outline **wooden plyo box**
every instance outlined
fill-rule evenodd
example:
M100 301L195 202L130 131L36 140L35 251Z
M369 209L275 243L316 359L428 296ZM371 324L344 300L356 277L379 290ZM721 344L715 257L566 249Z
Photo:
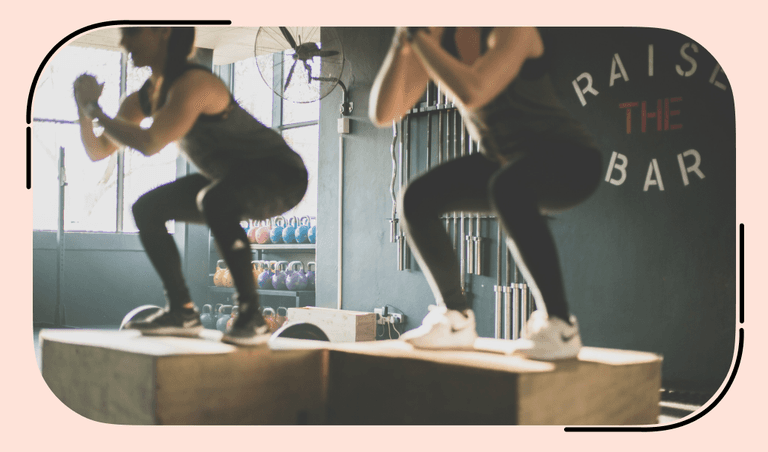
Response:
M288 308L286 317L288 321L308 322L318 326L327 334L331 342L351 342L372 341L376 340L376 314L372 313L316 307L305 307L301 308Z
M260 424L392 425L637 425L658 423L661 379L661 357L648 353L585 347L577 359L548 363L500 353L510 341L480 338L476 347L495 351L421 351L399 341L333 343L295 339L285 339L251 348L239 348L220 343L220 332L206 330L204 339L144 337L133 331L45 330L40 332L43 377L54 394L74 411L97 421L122 424Z
M325 383L319 378L324 356L317 350L293 350L276 353L270 351L266 344L251 348L236 347L220 342L222 332L204 329L203 340L171 337L142 337L137 331L43 330L39 334L42 357L42 374L52 392L68 407L87 418L103 422L119 424L290 424L319 423L324 421L324 404L321 397Z

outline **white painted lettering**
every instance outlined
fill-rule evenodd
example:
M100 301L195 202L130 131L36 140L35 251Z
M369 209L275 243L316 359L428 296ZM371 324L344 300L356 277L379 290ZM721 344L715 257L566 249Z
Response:
M704 179L704 174L699 170L699 166L701 162L700 154L694 149L691 149L683 153L677 155L677 157L682 177L685 186L689 186L689 182L688 173L693 172L701 179ZM694 157L694 162L692 166L686 168L684 161L684 157L692 156Z
M654 49L653 44L649 44L648 49L648 76L651 77L653 76L654 69L653 65L654 61Z
M680 50L680 56L691 64L691 68L685 72L679 64L675 66L677 72L680 76L689 77L695 73L697 69L697 63L695 59L686 53L686 51L689 47L694 51L692 52L698 53L698 47L693 43L685 43Z
M627 177L626 169L628 162L627 157L614 151L611 157L606 176L605 181L617 186L622 185ZM611 176L614 170L618 170L621 174L621 177L618 179L612 179ZM617 158L621 160L622 164L616 164Z
M715 67L711 76L709 80L709 83L713 84L717 87L723 90L727 90L726 85L716 80L716 79L720 72L722 72L719 63L716 63Z
M588 72L584 72L575 79L572 83L577 95L583 107L587 104L584 94L588 92L596 97L598 95L598 91L593 88L592 85L593 81L591 76ZM581 89L578 82L583 79L587 79L587 84L585 88Z
M652 161L649 165L645 183L644 189L647 193L649 187L652 185L658 185L660 191L664 191L663 181L662 180L657 161L656 159L652 159ZM655 176L655 179L651 178Z
M614 80L622 77L625 82L629 81L627 74L618 53L616 53L612 59L611 72L609 84L611 88L614 84ZM617 65L620 71L620 74L616 72Z

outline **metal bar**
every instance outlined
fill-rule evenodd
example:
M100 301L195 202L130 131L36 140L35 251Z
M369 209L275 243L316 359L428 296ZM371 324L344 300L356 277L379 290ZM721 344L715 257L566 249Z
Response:
M393 133L393 137L390 148L390 152L392 161L392 175L390 183L390 194L392 202L392 209L390 223L390 242L395 243L396 242L395 238L397 234L397 223L398 221L396 217L397 213L397 195L395 190L395 186L397 178L398 164L396 152L396 147L398 135L397 130L397 124L394 120L392 124Z
M410 122L410 117L406 114L404 125L405 123L404 136L404 151L403 172L405 179L404 184L406 187L410 180L411 156ZM410 259L406 236L400 232L401 241L403 265L402 264L403 269L410 269Z
M516 338L514 325L514 298L517 292L513 290L515 288L510 283L510 275L511 261L509 252L506 246L504 246L505 262L505 283L504 287L505 295L505 326L504 339L512 339Z
M61 296L62 276L64 269L64 258L65 254L64 237L65 237L64 230L65 220L64 216L65 212L65 188L67 184L66 180L65 159L65 149L62 145L59 150L59 189L58 222L56 240L57 238L57 281L56 300L54 316L54 326L62 326L60 312L62 294Z
M428 83L426 95L427 117L427 131L426 154L426 171L429 171L431 167L431 153L432 131L432 113L430 109L434 101L433 96L433 89L434 83L430 81Z
M464 290L466 283L466 251L465 228L464 213L463 210L460 214L460 232L459 237L461 238L460 247L460 268L461 286ZM466 135L465 130L463 116L461 119L461 126L458 132L461 134L460 151L460 157L465 156L465 139Z
M501 257L502 251L502 239L500 222L497 222L497 248L496 271L496 286L494 286L495 298L494 338L501 338L502 332L502 294L503 290L502 281L502 261Z

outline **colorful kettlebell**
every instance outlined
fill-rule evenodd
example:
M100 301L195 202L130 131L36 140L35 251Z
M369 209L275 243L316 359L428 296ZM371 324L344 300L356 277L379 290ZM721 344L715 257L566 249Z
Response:
M248 236L250 243L264 244L269 242L270 228L270 219L259 221L258 226L254 224L254 227L250 229Z
M285 290L286 288L285 284L287 275L284 270L287 266L287 262L283 261L277 262L275 274L272 277L272 285L275 290Z
M277 244L282 243L283 239L282 235L286 222L285 218L281 216L273 218L273 226L270 232L270 239L272 243Z
M223 305L219 307L219 314L216 325L216 329L222 332L226 332L226 328L232 309L232 305Z
M242 227L246 234L247 235L253 225L252 220L244 220L240 222L240 226Z
M310 289L314 289L315 287L315 270L316 266L315 262L308 262L307 264L307 268L308 270L306 274L307 280L307 288Z
M271 267L268 263L263 269L263 270L259 275L257 282L259 288L264 289L272 289L272 277L273 275Z
M216 269L214 274L213 279L214 286L223 287L224 283L223 279L225 268L225 262L222 260L218 260L216 265Z
M235 320L237 316L238 310L238 306L233 306L231 310L231 314L228 320L227 320L225 329L231 329L232 325Z
M315 244L316 242L316 235L317 231L316 229L316 225L312 225L308 232L307 236L310 243Z
M296 228L295 233L295 237L296 243L306 243L309 241L308 237L308 233L310 228L310 224L311 220L309 216L303 216L300 223Z
M275 311L270 307L264 307L262 310L262 315L269 328L270 331L274 331L277 330L277 325Z
M234 281L229 268L227 268L223 270L222 281L224 287L234 287Z
M213 323L213 324L212 328L215 329L216 327L216 323L218 318L219 308L224 304L220 303L217 303L213 308L211 316Z
M305 274L303 270L303 265L301 261L295 261L290 263L288 268L292 271L286 276L285 283L287 290L296 291L305 289L307 285L307 279Z
M298 224L298 219L295 217L293 217L288 220L288 224L283 228L282 238L284 243L288 244L296 242L295 232Z
M205 304L202 308L202 312L200 316L200 320L204 328L211 329L215 328L215 324L212 315L212 308L210 304Z
M278 307L277 310L276 321L278 329L279 328L284 325L287 319L287 308L283 307Z

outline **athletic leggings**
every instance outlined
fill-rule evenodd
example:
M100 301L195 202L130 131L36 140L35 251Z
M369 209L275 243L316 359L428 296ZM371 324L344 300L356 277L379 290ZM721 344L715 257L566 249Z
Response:
M569 315L556 248L543 214L566 210L585 200L598 186L601 174L601 154L596 150L567 143L550 142L539 144L529 152L516 153L504 166L478 153L452 160L437 167L411 182L401 196L400 203L404 228L415 257L426 277L436 300L451 309L462 310L468 307L460 283L460 272L458 260L440 216L449 212L493 214L499 218L507 237L507 244L517 265L537 302L543 303L549 315L568 320Z
M168 220L204 224L209 226L219 252L230 270L236 290L241 317L260 316L258 312L258 299L251 265L252 257L247 235L239 223L244 219L262 220L281 214L295 206L304 196L308 181L306 169L289 166L276 159L262 159L243 163L221 180L213 181L200 174L188 175L154 189L140 197L133 206L133 213L142 243L164 286L170 309L178 309L190 301L190 295L184 279L179 253L172 237L167 231L165 224Z

